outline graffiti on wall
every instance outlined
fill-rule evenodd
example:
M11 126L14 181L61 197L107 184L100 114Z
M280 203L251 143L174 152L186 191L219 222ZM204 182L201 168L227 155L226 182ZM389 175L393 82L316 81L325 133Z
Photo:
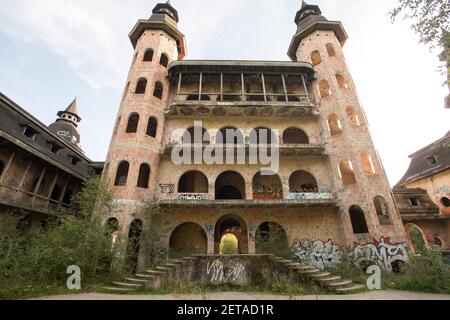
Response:
M254 189L253 196L254 200L278 200L283 199L283 186L280 184L274 184L270 186L266 186L258 183L254 185Z
M343 253L340 247L335 244L330 240L324 242L319 240L314 242L307 240L302 240L304 241L294 243L292 250L294 260L302 261L305 264L313 266L322 270L326 268L341 263L342 253Z
M238 281L240 277L245 274L245 267L242 263L229 260L225 265L221 259L216 259L208 262L206 271L208 278L211 283L216 283L220 284L231 283Z
M164 194L170 195L174 194L175 190L175 185L173 184L161 184L159 185L160 189L160 192Z
M289 193L288 197L286 198L289 200L312 200L329 199L333 199L333 194L331 193Z
M356 244L348 251L348 255L351 261L358 267L362 267L363 263L370 262L376 264L385 270L392 271L392 266L393 262L400 261L405 263L409 262L408 247L406 243L402 243L392 244L389 238L382 238L378 241L364 245ZM303 264L312 266L322 270L326 268L334 266L341 263L344 251L330 240L326 242L319 240L316 241L304 240L300 242L296 241L292 247L292 255L294 260L302 262Z
M375 263L383 269L385 270L392 271L392 263L396 261L401 261L405 263L409 262L408 248L407 243L391 244L388 238L381 238L379 242L375 243L371 243L364 245L356 245L352 251L350 251L349 256L352 261L360 268L364 262L371 262Z
M208 195L204 194L184 194L179 196L179 200L194 201L199 201L208 200Z
M446 215L450 215L450 207L445 206L443 203L443 198L445 198L449 199L450 197L450 188L447 186L442 186L438 188L434 191L435 203L439 206L440 206L442 213Z

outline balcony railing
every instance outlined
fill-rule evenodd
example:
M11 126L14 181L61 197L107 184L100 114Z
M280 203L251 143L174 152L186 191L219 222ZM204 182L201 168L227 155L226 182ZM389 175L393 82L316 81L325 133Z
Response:
M279 198L265 199L261 198L257 199L216 200L213 195L207 194L191 193L193 194L179 193L173 194L167 198L159 199L159 204L163 207L230 207L234 208L247 207L337 207L337 201L332 193L325 192L323 193L312 193L294 194L290 193L286 198Z

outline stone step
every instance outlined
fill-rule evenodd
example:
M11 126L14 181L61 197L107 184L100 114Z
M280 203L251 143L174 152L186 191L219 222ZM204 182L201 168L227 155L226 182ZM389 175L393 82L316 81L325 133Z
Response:
M197 259L194 257L185 257L181 260L190 261L194 261Z
M102 286L101 289L112 292L121 293L125 293L129 292L134 290L130 288L128 288L116 287L108 286Z
M156 275L156 276L165 274L165 272L164 271L152 270L145 270L144 274L145 273L147 273L151 275Z
M291 263L286 265L291 269L296 269L294 268L298 267L302 265L299 263Z
M293 261L292 260L282 259L284 260L280 260L279 262L286 265L293 263Z
M309 269L298 270L298 273L306 275L311 274L317 273L321 271L321 270L313 268L309 268Z
M152 279L153 278L147 279L131 278L127 278L123 279L126 280L128 282L138 284L145 284L147 281Z
M332 273L326 272L318 272L320 273L316 273L308 275L308 277L315 281L322 278L326 278L332 275L330 274Z
M158 277L157 275L141 274L135 274L135 277L138 278L150 280L154 279Z
M342 277L340 276L328 276L330 277L321 278L314 280L322 284L326 285L327 283L338 282L342 281Z
M336 290L337 289L341 289L353 286L354 284L352 280L342 280L337 282L327 283L326 285L328 288Z
M358 284L354 284L353 286L344 288L339 288L335 290L336 292L341 293L342 293L346 294L356 292L364 289L366 288L362 285Z
M274 261L279 261L284 260L284 258L277 256L271 256L270 259Z
M113 285L117 286L121 288L139 289L143 287L145 285L141 284L138 284L122 282L113 282Z
M164 266L164 267L173 268L171 269L179 267L180 265L172 263L166 263Z
M167 272L175 268L167 267L161 267L159 266L157 267L156 268L157 271L162 271Z
M293 269L298 270L306 270L313 269L313 267L305 266L304 266L300 264L300 265L293 268Z

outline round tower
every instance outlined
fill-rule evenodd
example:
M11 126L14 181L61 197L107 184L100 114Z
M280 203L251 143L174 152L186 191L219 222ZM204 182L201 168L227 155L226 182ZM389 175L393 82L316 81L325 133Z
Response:
M103 179L107 179L112 189L113 195L118 204L115 215L119 222L120 230L126 234L132 221L140 218L138 213L142 207L143 201L152 201L156 187L156 177L160 153L162 148L162 139L164 123L164 109L167 105L169 94L169 82L167 78L168 65L173 61L184 57L185 53L184 35L177 30L178 12L168 3L158 3L149 19L139 20L129 35L134 51L130 69L113 133L104 172Z
M404 241L404 228L386 175L371 138L364 112L361 106L353 80L346 64L344 54L342 49L348 37L341 22L326 20L318 6L306 4L303 0L302 5L294 20L298 27L290 46L288 54L293 61L306 61L312 63L317 74L317 80L312 85L312 92L321 112L320 121L325 133L324 139L328 149L330 170L332 174L333 187L339 202L341 220L344 235L348 245L359 242L389 238L394 241Z
M77 106L77 102L75 98L74 101L63 111L59 111L57 115L59 118L53 123L49 125L49 129L62 138L67 142L76 146L80 148L80 134L78 129L78 125L82 118L78 115Z

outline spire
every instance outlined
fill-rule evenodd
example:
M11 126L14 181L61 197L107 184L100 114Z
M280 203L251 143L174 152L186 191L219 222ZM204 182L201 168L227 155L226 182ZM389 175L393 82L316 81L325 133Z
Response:
M303 20L309 16L311 15L315 15L320 16L322 13L318 5L311 5L302 0L302 3L301 8L297 13L295 20L295 22L297 25Z
M179 22L179 18L177 10L172 6L170 0L169 0L165 3L158 3L153 10L152 14L161 14L169 16L169 17L177 23Z
M73 121L76 125L76 123L81 121L81 117L78 115L77 104L77 99L76 97L64 111L59 111L57 115L61 118L64 119L73 119ZM63 116L66 115L72 116L71 118L65 117Z

